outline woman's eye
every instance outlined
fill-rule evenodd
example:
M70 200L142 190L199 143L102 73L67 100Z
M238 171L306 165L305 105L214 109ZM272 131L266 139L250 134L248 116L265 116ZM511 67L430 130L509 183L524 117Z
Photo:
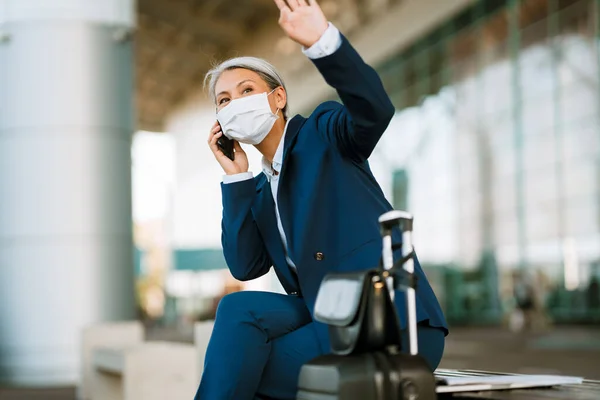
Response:
M246 94L252 91L252 88L246 88L245 90L244 88L243 94Z
M221 99L220 99L218 104L220 105L223 104L229 100L228 98L223 98Z

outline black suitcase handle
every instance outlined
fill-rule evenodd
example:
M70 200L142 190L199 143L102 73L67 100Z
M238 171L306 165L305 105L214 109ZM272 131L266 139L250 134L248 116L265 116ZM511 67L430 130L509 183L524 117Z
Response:
M416 306L416 281L414 278L414 253L412 236L413 226L413 215L407 212L396 210L392 210L380 216L379 221L383 241L382 252L383 268L391 274L387 279L388 287L390 295L393 300L395 290L397 286L396 278L394 273L395 265L393 257L394 245L392 241L392 233L394 228L400 227L402 234L402 243L401 247L403 256L400 261L404 271L411 279L412 284L405 287L407 310L407 325L409 337L409 353L412 355L418 355L417 321Z

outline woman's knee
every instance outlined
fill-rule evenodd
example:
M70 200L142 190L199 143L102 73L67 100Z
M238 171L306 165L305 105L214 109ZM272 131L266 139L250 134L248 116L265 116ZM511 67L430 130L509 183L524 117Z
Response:
M445 333L442 329L426 326L420 326L418 329L419 352L426 361L431 369L434 370L438 367L442 359L445 346Z
M252 303L256 301L255 299L257 292L249 291L239 291L241 292L236 292L225 295L220 301L217 307L216 316L218 318L224 316L230 316L233 314L246 313L250 308Z
M434 370L438 367L443 355L445 344L445 334L443 330L425 325L418 325L418 348L419 354L427 363L430 368ZM408 339L409 331L402 331L402 337L403 351L408 352L409 343Z

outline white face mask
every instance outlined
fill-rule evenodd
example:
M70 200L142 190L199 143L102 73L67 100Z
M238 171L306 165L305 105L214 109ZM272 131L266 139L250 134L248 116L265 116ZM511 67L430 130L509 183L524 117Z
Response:
M266 92L259 94L247 96L230 101L229 104L217 112L217 119L221 126L224 135L241 143L256 145L263 141L272 128L275 122L279 117L277 114L272 112L268 101L268 95L274 92L274 90L267 94Z

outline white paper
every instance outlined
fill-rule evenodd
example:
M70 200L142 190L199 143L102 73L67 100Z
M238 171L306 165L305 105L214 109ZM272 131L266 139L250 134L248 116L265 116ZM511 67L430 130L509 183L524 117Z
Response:
M437 392L442 393L472 391L503 390L522 388L545 387L573 384L581 384L584 378L569 376L539 375L517 375L483 376L449 376L444 373L436 374L438 383Z

